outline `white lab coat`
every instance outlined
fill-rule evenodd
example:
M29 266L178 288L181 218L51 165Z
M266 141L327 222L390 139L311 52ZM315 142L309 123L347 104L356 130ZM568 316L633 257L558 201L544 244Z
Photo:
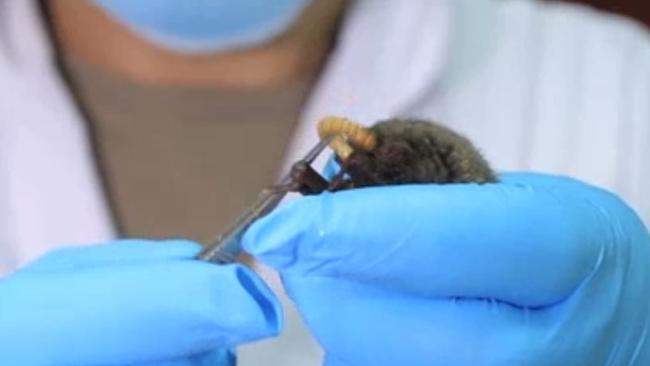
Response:
M315 142L314 122L323 115L336 114L367 122L396 115L435 118L471 137L498 170L532 170L571 175L619 193L650 223L650 199L647 184L650 178L650 39L642 26L617 16L606 16L583 7L547 4L530 0L357 0L344 21L340 39L308 104L287 161ZM109 209L90 150L86 128L52 61L52 50L33 0L0 1L0 273L5 273L52 248L63 245L99 243L115 237ZM299 327L295 328L295 314L290 311L288 337L242 348L241 365L318 365L320 353Z

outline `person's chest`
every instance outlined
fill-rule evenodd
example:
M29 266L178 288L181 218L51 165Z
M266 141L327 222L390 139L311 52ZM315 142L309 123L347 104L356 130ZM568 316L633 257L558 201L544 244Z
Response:
M90 127L96 162L121 236L155 238L184 237L207 243L227 228L264 187L274 182L309 88L309 78L281 87L264 90L234 90L214 88L189 88L142 85L113 76L95 67L75 60L65 60L65 67L71 87Z

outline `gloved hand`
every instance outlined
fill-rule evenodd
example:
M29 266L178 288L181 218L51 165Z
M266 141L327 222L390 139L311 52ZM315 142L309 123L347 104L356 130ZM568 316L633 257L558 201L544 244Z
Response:
M0 281L0 365L33 366L163 365L168 366L205 365L216 366L235 365L234 356L228 349L242 343L277 334L282 323L280 306L272 293L254 273L239 265L218 266L192 259L199 249L198 244L178 240L159 243L149 241L129 240L102 245L58 250L46 255L27 267Z
M540 175L511 174L502 176L501 184L421 185L368 188L303 198L290 203L252 226L244 238L243 246L258 259L281 272L287 290L327 354L326 366L436 365L650 365L650 238L639 218L615 196L572 179Z

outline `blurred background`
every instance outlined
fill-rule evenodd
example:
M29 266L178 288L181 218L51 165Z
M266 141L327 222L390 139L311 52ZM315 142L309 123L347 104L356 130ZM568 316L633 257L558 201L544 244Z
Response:
M648 27L650 27L650 0L561 0L567 2L571 2L587 4L591 5L600 9L606 10L625 15L636 19L644 23ZM555 2L559 0L551 0Z

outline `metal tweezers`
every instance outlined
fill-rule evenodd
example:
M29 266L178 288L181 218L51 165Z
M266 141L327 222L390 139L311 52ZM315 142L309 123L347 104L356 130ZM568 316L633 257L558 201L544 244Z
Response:
M219 264L233 263L242 251L241 240L245 232L255 221L271 212L289 192L298 192L305 195L322 193L331 184L310 166L332 140L332 138L320 140L304 157L293 164L290 171L280 181L278 185L272 186L261 191L256 201L243 212L230 228L208 245L197 255L197 259Z

